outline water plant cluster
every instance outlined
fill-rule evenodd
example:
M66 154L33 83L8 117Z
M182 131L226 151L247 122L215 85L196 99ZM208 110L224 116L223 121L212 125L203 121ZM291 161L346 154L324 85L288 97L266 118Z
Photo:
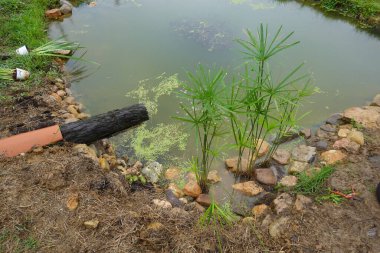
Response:
M215 158L220 152L221 147L219 140L227 140L232 139L234 143L228 146L238 153L238 172L249 176L253 176L255 168L267 163L278 147L280 139L284 137L291 129L295 128L300 118L297 114L299 107L304 99L314 94L314 89L310 82L308 75L300 75L299 72L303 65L297 66L282 78L274 78L269 62L277 54L299 43L289 41L293 33L282 36L282 26L271 36L267 26L260 25L256 36L247 29L248 40L236 40L241 46L246 59L241 72L230 76L222 69L208 69L200 65L194 73L188 72L188 81L183 83L178 96L183 101L180 105L184 112L185 116L176 118L191 125L195 131L199 156L194 160L198 182L203 189L207 191L207 175ZM273 141L269 151L264 157L259 157L259 152L265 140L272 136Z

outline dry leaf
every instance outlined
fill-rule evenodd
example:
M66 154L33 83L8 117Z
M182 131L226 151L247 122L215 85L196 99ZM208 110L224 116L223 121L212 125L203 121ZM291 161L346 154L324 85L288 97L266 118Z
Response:
M78 206L79 202L79 194L77 193L72 193L69 197L67 201L67 206L70 211L71 211L75 210Z

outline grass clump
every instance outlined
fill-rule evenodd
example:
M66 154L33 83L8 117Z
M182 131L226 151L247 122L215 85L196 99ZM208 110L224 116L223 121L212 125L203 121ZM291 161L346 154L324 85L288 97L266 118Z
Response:
M300 194L311 195L315 196L318 195L325 194L326 192L326 187L325 185L326 181L332 174L335 170L333 167L329 166L324 166L326 167L322 167L320 171L313 171L311 175L307 175L306 172L303 172L298 175L298 181L293 191Z
M380 12L380 1L376 0L321 0L320 3L323 8L329 11L337 11L346 16L362 19L368 18L374 16Z

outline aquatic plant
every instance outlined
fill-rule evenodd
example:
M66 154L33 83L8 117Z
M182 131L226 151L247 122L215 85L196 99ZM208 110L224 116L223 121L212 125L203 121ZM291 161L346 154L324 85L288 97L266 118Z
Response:
M244 153L248 162L248 173L252 175L254 167L267 162L271 157L278 147L280 139L292 129L300 119L297 115L298 108L303 100L314 93L313 87L310 86L306 75L296 76L303 64L299 65L278 81L274 80L268 61L278 53L299 43L297 42L287 43L293 32L281 38L282 27L279 28L271 40L269 34L268 27L265 27L261 24L256 38L251 31L247 30L248 41L240 39L236 41L244 48L243 54L246 56L247 61L243 72L233 78L231 87L225 101L224 108L228 119L229 119L235 144L238 151L238 170L241 171L242 160ZM259 158L259 152L265 141L270 135L274 135L275 137L269 151L264 157L260 159L260 164L256 164Z
M183 83L179 97L185 102L180 105L186 116L176 118L188 123L195 129L196 143L197 147L200 151L200 158L197 168L198 182L204 190L207 190L206 180L208 172L215 156L217 154L214 143L223 133L231 133L235 142L233 146L238 152L238 171L243 172L242 163L243 155L248 161L247 171L248 175L253 176L254 167L265 164L271 157L278 147L280 139L286 135L293 128L300 119L297 115L298 109L304 99L313 94L314 90L307 75L296 76L303 64L299 65L278 81L273 80L268 61L282 51L295 45L300 42L287 43L293 32L281 38L281 26L270 40L268 28L260 25L256 38L251 31L247 30L248 40L236 40L244 49L243 53L248 61L244 63L243 73L233 76L225 86L226 73L222 70L217 71L205 70L201 65L194 73L188 73L188 81ZM273 144L264 157L260 158L260 151L265 141L270 135L274 136ZM230 122L230 129L225 129L226 122Z
M4 68L0 67L0 80L7 81L12 81L13 79L13 77L14 69L12 69Z
M58 57L74 59L78 60L82 58L76 57L74 57L70 55L64 55L59 53L59 51L67 50L73 52L84 47L81 47L79 43L73 42L68 42L64 40L61 37L55 40L52 40L30 51L30 54L37 56L47 56Z
M129 133L125 133L124 137L119 140L121 146L127 146L128 148L132 148L133 154L139 159L145 161L155 161L159 158L163 160L176 160L176 156L172 154L177 151L185 151L188 135L188 134L182 131L181 125L177 123L162 124L162 123L155 126L143 125ZM159 101L161 97L172 94L179 86L178 73L167 77L166 73L162 73L162 74L152 79L147 79L139 81L138 87L126 94L126 97L138 100L139 103L143 103L146 107L151 118L158 114Z
M179 105L185 113L185 117L174 117L177 119L190 124L195 131L197 149L200 154L201 158L196 160L196 172L198 183L204 191L207 191L207 178L208 172L215 157L214 143L216 138L222 134L223 115L220 109L221 103L221 95L223 94L224 80L226 73L222 69L215 71L209 70L205 70L203 66L199 65L195 73L188 72L188 81L182 83L180 92L178 94L179 97L185 101Z

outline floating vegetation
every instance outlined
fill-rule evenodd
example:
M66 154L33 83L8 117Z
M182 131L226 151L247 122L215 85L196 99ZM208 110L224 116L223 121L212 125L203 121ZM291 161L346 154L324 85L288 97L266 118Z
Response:
M226 30L222 24L212 24L206 21L198 21L183 19L182 21L176 22L171 23L173 30L186 39L192 40L208 48L208 51L212 51L227 48L231 46L232 38L232 34Z
M119 144L130 150L136 158L145 161L154 161L159 159L166 161L170 160L172 161L178 159L172 154L178 151L184 151L187 143L188 134L183 132L181 128L181 124L176 123L166 124L161 123L153 127L145 124L137 128L130 133L126 133L123 137L118 140ZM127 93L126 97L138 100L139 103L145 104L151 118L158 114L159 101L162 96L166 96L172 94L179 86L178 74L168 76L164 73L153 79L147 79L140 81L137 88Z

